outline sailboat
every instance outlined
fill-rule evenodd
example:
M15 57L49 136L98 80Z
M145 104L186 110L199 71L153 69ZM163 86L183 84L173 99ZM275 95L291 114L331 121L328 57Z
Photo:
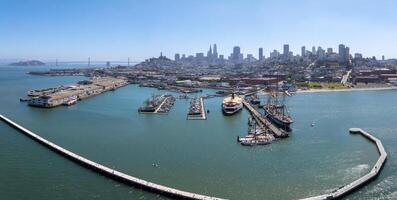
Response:
M291 117L288 113L285 103L285 93L283 93L283 97L281 102L280 102L278 94L278 92L270 91L268 97L267 103L264 106L264 115L274 124L278 127L283 129L286 131L291 131L290 125L294 122L293 121Z

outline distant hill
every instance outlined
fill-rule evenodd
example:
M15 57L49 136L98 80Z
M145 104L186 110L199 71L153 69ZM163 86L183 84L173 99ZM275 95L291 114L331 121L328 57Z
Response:
M13 66L42 66L46 64L42 62L37 60L29 60L27 61L20 61L15 63L11 63L8 65Z

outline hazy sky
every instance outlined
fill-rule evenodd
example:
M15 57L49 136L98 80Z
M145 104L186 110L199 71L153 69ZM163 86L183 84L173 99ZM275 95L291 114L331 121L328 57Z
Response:
M134 60L142 60L148 57L158 56L161 51L172 59L175 52L190 54L197 52L207 52L210 43L217 43L219 54L229 55L234 45L239 45L244 53L253 53L257 58L257 49L262 46L267 57L272 49L282 50L283 43L288 43L292 52L300 54L300 47L304 45L311 50L311 46L333 47L336 51L338 44L343 43L350 47L352 53L361 52L366 56L376 56L397 57L397 1L391 0L334 0L330 1L314 0L197 0L32 0L0 0L0 59L9 58L18 58L50 60L57 58L61 60L85 60L90 56L92 60L126 60L127 56Z

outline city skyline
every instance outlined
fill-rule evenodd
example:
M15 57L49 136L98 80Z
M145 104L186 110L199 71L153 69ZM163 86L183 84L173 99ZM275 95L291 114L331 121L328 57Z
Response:
M159 1L136 2L123 0L110 3L105 1L86 1L77 3L76 1L56 2L43 0L38 3L34 1L0 1L0 26L2 30L0 59L34 59L53 60L57 58L61 60L85 60L90 57L94 60L124 60L128 57L135 61L141 61L147 58L157 56L160 52L172 59L174 54L182 52L188 55L194 55L197 51L205 54L209 44L217 43L219 54L228 55L234 46L239 46L245 54L252 54L257 57L258 48L263 47L263 54L267 57L274 48L282 53L282 44L290 44L290 50L299 55L303 45L308 51L312 46L337 49L339 44L344 44L350 47L352 56L359 51L365 57L376 56L379 60L384 54L386 58L397 58L397 41L394 37L397 32L394 22L397 17L393 10L397 3L389 1L375 2L368 1L326 2L306 1L302 2L286 1L275 2L267 1L252 1L248 3L244 1L227 2L223 1L203 1L186 4L182 1L167 2Z

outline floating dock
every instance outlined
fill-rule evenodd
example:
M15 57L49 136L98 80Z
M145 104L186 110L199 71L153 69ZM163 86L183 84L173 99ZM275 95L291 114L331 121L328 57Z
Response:
M199 97L201 98L192 98L190 105L189 111L187 115L187 119L190 120L205 120L207 119L206 115L206 111L204 105L204 101L203 97Z
M170 110L171 108L174 104L176 100L176 98L171 95L154 95L150 101L148 100L145 105L139 108L138 111L139 113L158 114L167 114Z
M257 122L262 126L263 126L267 127L276 138L281 138L288 137L289 135L289 133L277 127L273 124L264 116L260 113L254 108L253 108L251 104L246 101L244 98L243 103L244 107L246 107L252 115Z
M360 134L375 144L380 155L377 161L373 167L370 172L356 180L346 185L340 187L330 192L330 193L318 196L311 197L303 199L304 200L320 200L339 199L352 192L362 186L366 184L378 176L387 158L387 154L380 140L363 130L359 128L352 128L348 131L352 134Z
M0 119L17 130L53 151L85 167L93 170L106 176L123 183L135 186L135 187L166 196L171 197L178 199L210 200L222 200L219 198L198 194L184 191L161 185L140 179L126 174L118 171L97 163L81 156L63 148L47 140L23 127L0 114Z

